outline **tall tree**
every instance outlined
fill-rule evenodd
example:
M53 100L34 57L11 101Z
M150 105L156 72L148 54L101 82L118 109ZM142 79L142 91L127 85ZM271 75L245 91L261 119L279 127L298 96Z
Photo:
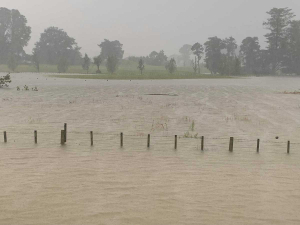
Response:
M296 15L288 8L272 8L267 14L271 17L265 22L263 24L268 31L269 29L269 33L265 35L266 39L267 37L268 49L270 56L270 60L272 69L272 73L274 74L281 69L284 54L286 53L287 44L286 35L287 29L290 24L292 19Z
M192 53L192 49L191 51L192 46L188 44L183 45L180 49L179 52L182 56L183 61L184 65L184 67L185 67L190 64L190 57Z
M96 73L101 73L100 68L101 62L102 64L102 59L100 55L96 57L94 57L94 62L93 63L97 66L97 70Z
M222 66L223 62L222 61L223 59L221 51L226 47L224 43L220 38L216 37L210 37L208 41L204 43L205 47L205 59L206 67L214 74L223 72L222 71Z
M204 52L204 48L201 44L197 42L197 43L194 44L191 49L193 52L193 53L197 58L197 63L198 71L199 75L201 73L200 66L200 61Z
M235 53L238 46L236 43L236 40L232 37L228 38L227 37L224 41L225 49L226 47L227 56L230 57L235 57L236 55Z
M104 39L104 40L101 44L97 45L101 48L101 54L100 54L102 59L106 60L109 56L113 56L117 58L119 61L123 59L124 51L122 48L123 48L123 44L121 44L118 40L112 41L107 40L109 39Z
M23 47L27 46L28 42L30 39L31 32L31 28L27 25L27 21L26 17L22 15L19 11L14 9L10 10L6 8L1 7L0 10L0 63L6 63L10 57L14 56L15 60L19 60L25 57L26 54Z
M63 30L56 27L49 27L42 33L39 41L35 45L33 52L39 52L40 58L40 62L42 63L54 65L59 63L63 57L63 60L67 60L68 64L72 64L73 60L73 57L79 57L81 62L81 53L79 52L80 48L78 47L76 42L74 38L69 37L67 33ZM78 62L76 63L82 63Z
M240 48L240 54L243 65L246 73L254 73L254 74L258 73L258 67L260 50L259 39L256 37L248 37L243 40L241 45Z
M87 74L89 72L90 64L91 64L91 60L86 53L85 56L83 59L83 61L82 68L87 71Z
M287 30L287 46L288 50L283 62L284 72L289 73L300 75L300 21L292 21L289 28Z

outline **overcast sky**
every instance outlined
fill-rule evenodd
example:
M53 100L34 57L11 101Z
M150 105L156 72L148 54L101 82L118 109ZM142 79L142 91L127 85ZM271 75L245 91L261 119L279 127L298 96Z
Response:
M1 0L0 7L17 9L28 19L28 23L32 29L32 37L26 51L30 54L34 44L39 38L44 29L50 26L55 26L64 29L71 37L75 38L78 44L82 48L81 52L94 56L99 54L100 50L97 45L104 39L119 40L124 46L125 56L134 55L147 55L154 50L158 51L164 49L167 55L177 54L180 47L184 44L192 44L196 42L204 43L209 36L218 36L222 38L233 36L239 44L246 36L258 36L263 47L265 41L263 36L266 32L263 28L262 23L267 17L266 12L275 7L290 7L297 16L296 19L300 19L300 0L184 0L109 0Z

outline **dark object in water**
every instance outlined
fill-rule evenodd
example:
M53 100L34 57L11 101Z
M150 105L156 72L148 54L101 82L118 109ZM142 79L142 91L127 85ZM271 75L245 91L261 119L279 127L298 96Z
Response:
M275 137L278 141L279 137L278 136Z
M153 96L179 96L176 94L146 94L144 95Z

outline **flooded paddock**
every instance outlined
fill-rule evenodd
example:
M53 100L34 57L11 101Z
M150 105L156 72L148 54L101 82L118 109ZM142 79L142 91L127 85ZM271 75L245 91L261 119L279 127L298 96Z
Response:
M300 188L300 95L282 93L300 90L300 78L249 78L239 79L124 81L68 79L53 78L38 74L14 74L10 88L0 90L0 131L7 131L8 143L3 143L1 134L0 154L0 224L147 224L152 225L163 224L281 224L300 224ZM63 128L64 123L68 123L68 140L65 146L60 146L60 132ZM231 154L228 149L230 136L235 138L234 150ZM260 154L256 154L256 141L259 137L261 141ZM120 149L120 132L124 132L124 147ZM34 144L33 130L38 130L38 144ZM287 140L291 140L291 154L286 154ZM94 147L90 146L90 131L94 131ZM174 135L178 135L178 149L174 151ZM147 134L151 134L151 147L147 148ZM201 136L205 136L205 148L201 151ZM29 91L22 90L24 85L29 86ZM171 94L167 95L152 95L148 94ZM39 91L32 91L36 86ZM17 85L22 91L17 91Z

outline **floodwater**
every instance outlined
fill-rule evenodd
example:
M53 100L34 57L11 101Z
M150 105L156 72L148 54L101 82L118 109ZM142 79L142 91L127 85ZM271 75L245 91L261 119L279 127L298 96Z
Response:
M201 80L121 81L61 79L39 74L14 74L10 88L0 90L0 130L7 131L8 143L0 142L0 224L79 224L145 224L149 225L200 224L206 225L225 224L235 225L260 224L300 224L300 95L282 93L300 90L300 78L261 78ZM60 135L64 122L68 124L68 140L66 146L60 146ZM233 153L228 152L230 136L235 138ZM34 144L33 130L38 130L38 145ZM120 132L124 132L124 147L120 149ZM260 154L256 154L256 141L261 139ZM90 146L90 131L94 131L94 147ZM178 149L174 151L174 135L178 135ZM201 136L205 136L205 149L201 152ZM147 148L147 134L151 134L151 147ZM291 153L287 154L287 140L291 140ZM172 94L172 96L150 96L146 94ZM29 85L30 91L22 90L24 85ZM39 91L31 91L36 86ZM17 91L17 85L22 91Z

